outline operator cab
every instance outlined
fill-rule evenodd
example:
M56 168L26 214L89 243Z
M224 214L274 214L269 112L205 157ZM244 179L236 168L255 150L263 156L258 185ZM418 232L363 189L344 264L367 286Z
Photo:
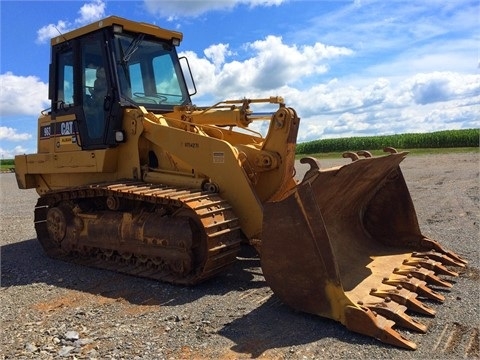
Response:
M183 34L149 25L136 23L116 17L110 17L96 23L52 39L52 62L50 70L50 82L49 97L51 101L51 114L52 120L65 115L74 115L72 131L79 138L75 140L82 149L97 149L116 146L119 140L114 135L122 130L122 122L123 108L143 106L150 111L158 113L172 112L174 106L190 104L190 97L175 46L179 45Z

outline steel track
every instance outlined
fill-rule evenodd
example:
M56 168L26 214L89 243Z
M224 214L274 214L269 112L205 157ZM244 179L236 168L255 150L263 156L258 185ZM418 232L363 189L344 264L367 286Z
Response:
M223 270L235 261L242 239L242 235L237 218L229 204L216 193L187 189L182 189L131 181L123 181L91 185L68 190L49 193L40 197L35 208L35 227L38 239L49 257L88 266L111 270L131 275L149 278L170 283L191 285L207 280ZM199 228L195 235L200 238L206 251L192 253L200 258L194 259L195 268L185 274L180 274L167 265L172 259L147 259L144 254L131 254L127 257L115 248L105 248L104 244L99 243L98 246L87 245L80 243L66 248L53 239L48 229L47 216L49 210L62 204L70 204L74 206L82 201L87 200L92 203L104 204L108 198L110 202L125 201L138 207L158 210L164 208L169 210L171 217L176 216L171 212L182 214L187 211Z

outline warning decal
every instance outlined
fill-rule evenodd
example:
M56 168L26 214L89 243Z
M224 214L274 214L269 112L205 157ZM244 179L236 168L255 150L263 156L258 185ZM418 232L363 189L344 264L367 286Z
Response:
M213 163L224 163L225 161L225 157L224 152L213 152Z

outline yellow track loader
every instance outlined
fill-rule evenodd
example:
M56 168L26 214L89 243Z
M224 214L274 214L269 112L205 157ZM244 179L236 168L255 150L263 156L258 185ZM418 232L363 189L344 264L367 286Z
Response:
M406 154L390 149L387 155L375 158L366 152L348 154L354 161L341 167L321 169L313 158L301 159L311 166L300 183L295 179L295 146L300 120L295 110L286 106L282 98L226 100L209 107L192 106L191 96L196 92L187 59L178 57L176 50L182 39L182 33L112 16L52 39L49 90L51 108L42 112L38 120L38 152L15 157L15 169L19 189L35 188L40 196L35 209L35 227L38 239L47 254L54 258L160 280L170 283L192 285L210 278L235 261L242 242L250 244L258 250L265 279L282 301L296 309L337 320L352 330L404 348L414 349L416 345L392 328L398 326L424 332L426 327L408 315L407 310L433 316L434 310L420 302L424 297L441 303L443 296L434 288L452 286L440 276L456 276L450 266L465 267L466 261L421 234L411 199L399 166ZM251 123L261 121L267 124L266 135L252 129Z

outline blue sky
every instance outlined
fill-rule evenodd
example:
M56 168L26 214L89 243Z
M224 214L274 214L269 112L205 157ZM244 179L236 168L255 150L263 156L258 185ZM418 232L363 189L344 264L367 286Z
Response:
M184 40L177 50L188 57L199 93L192 98L196 105L209 105L225 99L283 96L288 106L294 107L302 120L298 140L305 141L322 138L429 131L480 127L480 2L476 0L390 0L316 1L272 0L112 1L104 0L82 1L8 1L0 0L0 156L11 159L15 154L36 152L37 118L40 111L49 107L48 96L48 68L50 57L49 38L68 31L107 16L113 15L150 23L184 32Z

